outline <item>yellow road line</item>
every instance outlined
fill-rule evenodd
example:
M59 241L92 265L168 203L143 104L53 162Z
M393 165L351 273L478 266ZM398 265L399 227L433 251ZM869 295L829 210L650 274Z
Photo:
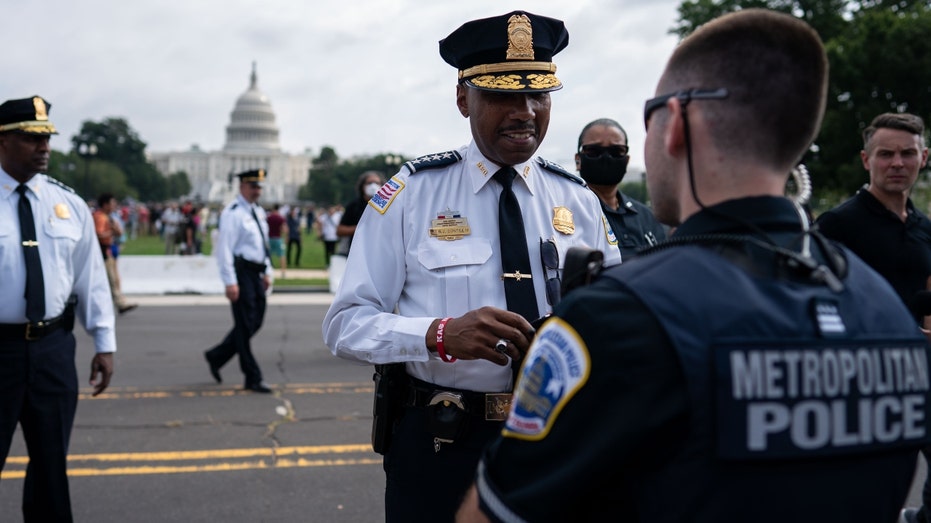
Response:
M381 465L381 458L374 455L369 444L310 446L272 448L224 449L193 451L180 451L70 455L67 460L72 463L80 462L86 466L69 469L68 476L99 476L191 473L285 468L329 467L364 465ZM357 453L370 454L370 457L327 459L306 459L300 456ZM0 481L25 478L25 470L4 470L0 475ZM87 467L92 462L108 463L117 462L146 463L138 466L108 467ZM172 461L193 461L198 460L216 460L221 462L198 465L192 464L158 465L151 464ZM7 464L26 466L29 457L12 456L7 459ZM238 461L231 460L264 457L269 459ZM298 457L290 460L284 456Z
M78 395L81 401L92 401L122 399L160 399L178 397L184 398L205 397L227 397L241 395L254 394L250 391L246 391L237 386L223 386L206 389L192 389L188 387L160 388L145 390L134 387L110 387L103 393L95 397L91 396L91 389L85 389ZM370 394L375 390L372 383L323 383L321 384L290 384L273 388L277 394L297 395L310 394L334 394L338 393L359 394Z

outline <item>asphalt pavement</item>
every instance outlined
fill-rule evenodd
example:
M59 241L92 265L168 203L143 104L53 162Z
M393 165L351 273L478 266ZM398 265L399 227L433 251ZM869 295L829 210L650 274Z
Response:
M82 386L68 460L72 502L76 522L304 522L363 523L383 521L384 478L380 456L370 450L373 387L371 366L350 363L332 356L322 341L321 322L333 295L322 292L274 292L270 297L265 323L253 340L253 351L274 394L259 394L242 391L242 377L236 358L222 369L223 384L213 382L202 352L220 341L233 324L227 299L217 295L132 296L141 307L117 318L118 348L115 374L109 390L96 398L90 398L89 369L93 348L87 335L78 329L77 367ZM18 433L0 480L0 522L22 523L20 507L27 452ZM918 506L926 466L921 458L907 506Z
M350 363L332 356L322 342L321 323L331 298L327 292L276 293L271 296L264 326L253 340L253 351L274 394L245 393L236 358L222 369L223 385L213 382L202 352L220 341L232 325L231 311L223 296L133 296L141 307L117 318L118 347L115 374L109 390L96 398L90 398L89 367L93 349L88 337L79 328L76 363L82 387L70 449L69 470L73 511L77 522L336 522L383 522L384 479L380 456L371 451L372 367ZM22 522L20 507L27 452L18 433L0 480L0 522Z

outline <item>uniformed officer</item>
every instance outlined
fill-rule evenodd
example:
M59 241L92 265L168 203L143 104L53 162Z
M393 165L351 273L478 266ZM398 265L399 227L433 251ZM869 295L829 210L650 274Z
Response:
M220 213L218 242L214 248L221 278L225 286L225 293L231 304L234 326L221 343L204 353L212 376L218 383L223 382L219 370L236 354L245 379L244 389L261 393L270 393L271 389L263 380L262 373L252 353L250 341L262 325L266 308L266 293L271 282L272 270L268 247L268 226L264 209L256 203L261 194L266 171L259 169L242 172L236 175L240 181L240 194Z
M566 46L569 37L562 21L518 11L466 23L440 42L440 55L460 72L456 100L460 113L470 120L473 142L459 149L423 156L407 163L370 200L356 232L341 285L323 323L325 341L335 356L371 364L403 362L411 383L401 394L407 401L385 457L387 521L451 521L485 443L500 430L512 387L512 360L519 360L529 345L532 321L547 313L556 296L549 289L558 288L562 260L541 260L541 248L563 254L571 246L589 246L605 251L610 265L621 261L596 197L579 178L534 155L548 128L551 103L550 92L562 87L551 57Z
M623 259L631 258L641 250L654 245L666 239L666 230L655 218L649 207L625 194L618 187L626 173L629 160L629 146L626 132L617 121L609 118L599 118L585 125L578 138L578 151L575 156L576 167L580 175L601 200L603 211L617 239Z
M51 105L38 95L22 99L9 100L0 105L0 275L0 393L0 469L5 462L17 424L21 426L30 457L24 487L22 508L25 522L72 521L66 462L68 446L78 400L78 379L74 361L76 344L72 331L75 314L94 341L96 352L92 360L90 380L95 397L108 387L113 371L113 354L116 350L114 313L103 258L98 247L92 216L86 203L70 188L42 173L48 168L50 135L58 133L48 117Z
M855 256L810 230L805 210L783 196L788 175L815 138L824 112L829 64L819 37L803 20L772 11L747 9L710 21L678 44L659 82L656 96L645 104L647 182L657 219L678 228L669 240L606 272L591 285L569 293L538 333L523 364L511 412L500 437L488 446L456 521L582 521L715 522L894 521L908 493L920 446L929 440L929 345L888 283Z

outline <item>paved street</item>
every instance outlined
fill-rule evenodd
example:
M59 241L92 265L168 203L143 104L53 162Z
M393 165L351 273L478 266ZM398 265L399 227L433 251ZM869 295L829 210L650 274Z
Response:
M78 331L78 372L83 386L71 448L70 467L72 499L76 522L306 522L363 523L383 521L383 475L380 456L372 452L369 444L372 398L372 367L355 365L333 357L322 343L321 322L331 297L325 292L301 293L291 292L272 295L265 325L253 341L255 355L275 393L266 395L241 392L242 378L236 359L222 369L223 385L212 382L202 352L220 340L232 325L229 306L223 296L133 296L140 308L118 319L118 352L115 378L106 394L91 400L87 383L92 347L83 331ZM0 522L21 523L20 503L26 459L24 443L18 436L0 480ZM919 504L920 482L915 482L909 504ZM924 463L920 459L919 479L924 477Z
M220 340L232 324L229 306L221 296L171 297L132 297L141 304L140 308L118 319L118 350L115 379L105 394L91 400L87 383L92 346L82 331L76 331L79 341L77 362L82 391L70 452L72 502L77 522L124 522L205 521L370 522L383 521L383 475L380 456L372 452L369 443L372 397L371 366L357 366L333 357L323 345L320 326L330 297L325 293L284 293L272 296L264 327L252 342L256 356L274 395L241 392L242 376L236 359L222 369L223 385L212 382L202 352ZM21 522L20 502L27 454L21 438L17 437L0 482L0 521Z

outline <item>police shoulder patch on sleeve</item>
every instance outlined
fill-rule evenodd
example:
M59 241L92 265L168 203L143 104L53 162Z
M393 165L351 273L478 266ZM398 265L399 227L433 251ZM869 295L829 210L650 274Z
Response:
M603 225L606 239L610 245L617 245L618 243L617 237L607 219L603 214L602 217Z
M422 171L432 169L443 167L453 164L463 159L458 151L453 150L439 153L425 155L409 161L404 164L411 174Z
M573 327L557 316L546 322L535 338L521 369L521 374L512 404L512 408L503 430L503 436L532 441L540 440L546 437L560 412L568 402L587 381L591 371L591 359L585 343Z
M45 177L47 181L51 184L56 186L64 190L73 194L76 194L76 191L72 188L66 185L60 181L50 176L46 175Z
M584 187L587 186L586 182L580 177L571 173L558 164L537 156L536 160L539 165L546 170L564 177Z
M391 204L405 186L401 178L396 174L384 184L368 201L368 205L381 214L385 214Z

